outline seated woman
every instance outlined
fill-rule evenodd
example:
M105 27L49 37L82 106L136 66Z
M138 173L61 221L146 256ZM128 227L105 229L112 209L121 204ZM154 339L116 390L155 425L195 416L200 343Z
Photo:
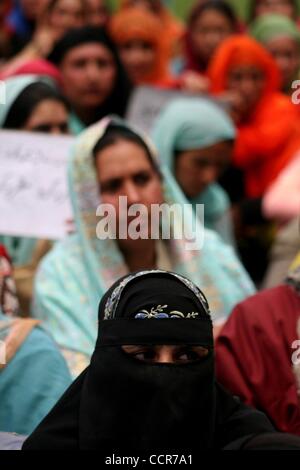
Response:
M140 8L144 10L152 12L160 22L163 28L165 38L166 38L168 50L168 55L171 56L175 54L180 50L181 40L183 36L184 31L184 27L182 23L174 16L164 4L163 0L121 0L121 11L124 11L128 8L135 7Z
M68 115L69 109L64 98L56 88L52 80L32 75L22 75L4 80L6 91L6 104L0 105L0 128L4 129L51 133L56 135L68 133ZM19 298L23 315L28 315L32 292L33 277L37 266L43 255L50 249L51 245L49 241L23 237L14 237L6 235L0 235L1 242L5 245L9 252L15 269L14 275L16 280Z
M300 273L299 258L284 283L272 289L265 290L241 303L234 310L230 318L223 328L217 340L216 347L217 373L218 380L232 392L240 397L242 401L259 409L267 414L279 430L300 435L300 370L299 366L300 324Z
M108 0L84 0L85 10L85 21L87 25L95 26L100 27L106 26L110 16L110 11L108 5Z
M71 386L49 414L23 444L22 450L96 450L104 452L110 450L143 452L152 451L216 450L232 444L239 439L246 439L274 431L266 416L245 406L216 383L214 373L214 347L211 316L206 298L197 286L181 275L159 270L146 270L125 276L116 282L102 298L99 308L98 338L90 365Z
M212 102L207 100L182 98L174 101L164 109L155 123L153 134L153 139L161 159L174 175L177 182L187 198L193 205L204 204L205 227L218 232L226 242L233 243L233 234L229 214L230 204L228 196L217 182L222 173L230 163L235 136L235 128L230 118L222 109Z
M285 16L276 14L269 14L258 18L251 26L251 35L269 51L275 60L280 70L282 77L282 91L286 94L291 95L294 90L292 86L293 81L299 79L300 57L300 32L295 22Z
M280 77L278 68L270 54L259 44L251 38L237 35L224 41L217 51L212 61L209 73L213 94L222 95L232 107L232 114L238 128L238 132L234 152L234 164L243 170L245 176L246 196L253 198L260 198L278 175L294 156L296 152L300 147L299 112L288 97L279 92L280 86Z
M77 28L66 33L56 44L48 58L53 63L59 68L61 75L64 95L68 101L72 111L69 121L70 130L74 134L78 134L85 128L108 114L114 114L124 117L132 87L120 61L116 47L104 29L97 27L88 26L81 28Z
M182 89L189 92L198 93L207 92L208 88L208 80L197 73L186 71L177 77L173 76L170 70L170 61L171 57L168 48L168 39L163 24L154 13L137 8L126 8L113 16L110 25L110 31L112 36L118 47L121 59L126 70L132 82L136 85L149 85L172 89Z
M250 0L250 16L253 20L253 18L260 17L269 14L274 14L272 13L283 15L293 20L297 20L300 13L300 9L298 0Z
M222 41L231 35L238 32L239 27L237 19L234 12L228 3L222 0L204 1L197 1L191 11L187 23L187 27L184 39L184 44L183 57L174 61L173 66L174 72L181 73L186 70L196 72L205 75L207 71L211 58Z
M167 83L170 78L168 68L170 56L169 52L167 48L166 35L163 26L154 13L135 8L126 8L125 10L115 14L111 19L110 30L113 39L117 45L122 62L129 77L134 84L139 85L145 84L158 85Z
M0 393L1 397L0 418L0 431L29 434L50 410L66 389L71 384L71 378L65 362L52 340L39 325L39 321L31 319L10 318L10 315L18 313L18 304L13 279L10 274L10 261L4 248L0 246Z
M36 279L33 315L44 321L44 326L52 334L68 361L75 377L89 361L96 340L95 327L97 321L95 314L98 299L121 275L141 269L160 268L173 270L187 276L200 285L211 299L215 322L223 322L232 307L238 302L253 293L253 286L231 247L227 245L213 232L204 229L173 179L168 173L158 169L152 146L125 122L116 118L106 118L81 134L69 162L69 185L76 232L57 244L42 262ZM164 209L171 210L174 205L181 210L186 203L184 234L181 230L182 225L170 214L157 219L154 212L151 217L152 205L159 209L164 202ZM147 217L145 221L136 222L131 212L135 204L142 204ZM101 216L108 206L111 217L111 226L103 228ZM146 229L140 236L131 236L130 232L134 223ZM192 230L192 236L197 234L194 247L186 245ZM198 236L202 232L205 238L203 248ZM121 198L125 199L125 208Z
M3 66L3 71L12 70L24 64L29 61L46 58L53 48L55 43L70 29L83 26L85 19L85 4L84 0L48 0L44 2L44 7L39 16L31 39L22 50Z

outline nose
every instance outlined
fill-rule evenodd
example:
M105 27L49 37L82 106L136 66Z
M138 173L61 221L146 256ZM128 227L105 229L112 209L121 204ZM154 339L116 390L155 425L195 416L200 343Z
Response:
M200 176L201 184L202 185L206 186L216 181L217 177L217 169L214 167L216 166L210 166L201 172L201 178Z
M130 208L130 205L137 204L141 202L141 198L139 190L135 184L133 183L135 182L128 181L125 185L124 191L124 195L127 196L128 205Z
M157 354L157 358L156 362L159 363L174 363L174 359L172 351L172 349L168 347L162 347L158 349Z
M64 134L60 127L61 126L52 126L50 133L52 135L60 135Z
M87 78L91 80L95 80L99 78L98 77L99 69L97 64L93 62L90 62L86 68L86 74Z
M254 81L250 79L246 79L242 81L241 86L241 91L245 97L252 96L256 91L256 85Z

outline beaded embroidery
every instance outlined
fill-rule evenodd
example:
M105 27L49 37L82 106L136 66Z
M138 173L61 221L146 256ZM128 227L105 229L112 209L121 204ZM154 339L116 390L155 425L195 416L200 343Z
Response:
M123 279L113 291L109 298L107 300L104 311L104 320L114 319L116 310L123 290L128 283L135 279L144 275L156 273L166 274L166 271L160 270L152 270L148 271L142 271L138 273L130 275ZM194 318L199 315L197 312L192 312L186 315L181 312L173 311L168 314L162 311L168 306L162 306L160 305L155 308L160 307L161 311L155 311L152 308L150 312L144 310L138 313L145 315L143 318ZM199 289L190 281L186 278L176 273L167 273L170 274L185 284L194 294L198 299L207 315L210 316L209 306L206 299Z

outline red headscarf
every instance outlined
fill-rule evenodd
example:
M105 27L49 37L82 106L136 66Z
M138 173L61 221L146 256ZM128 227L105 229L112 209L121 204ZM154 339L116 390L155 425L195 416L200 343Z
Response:
M227 82L229 73L231 68L236 65L254 65L262 70L266 78L265 89L266 93L280 90L280 84L281 80L279 70L273 58L260 44L250 37L243 35L234 35L224 41L217 51L213 58L208 71L209 78L211 79L211 91L214 93L221 93L227 89Z
M18 65L11 68L6 68L4 67L0 74L0 79L4 80L12 76L32 74L34 75L45 76L52 78L60 88L62 85L62 80L60 72L58 68L48 61L43 59L36 59L32 60L23 62Z
M297 394L296 379L292 369L293 342L299 339L297 333L297 323L300 317L300 297L291 286L283 285L276 288L264 291L244 301L235 308L216 341L216 354L217 376L219 381L234 394L238 395L244 402L265 412L280 431L300 435L300 402Z

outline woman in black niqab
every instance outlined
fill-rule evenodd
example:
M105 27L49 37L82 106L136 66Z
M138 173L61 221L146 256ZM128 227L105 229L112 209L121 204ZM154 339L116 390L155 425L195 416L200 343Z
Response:
M129 274L114 284L102 299L99 308L99 331L96 346L89 366L72 385L45 419L25 442L22 449L81 450L97 450L101 451L118 450L145 452L156 450L165 451L185 451L219 449L242 437L273 432L273 427L262 413L246 407L215 383L212 324L208 304L204 295L192 282L180 275L157 270ZM162 363L144 362L126 353L123 348L126 344L148 347L160 345L183 345L187 348L200 347L207 352L204 356L186 363Z

